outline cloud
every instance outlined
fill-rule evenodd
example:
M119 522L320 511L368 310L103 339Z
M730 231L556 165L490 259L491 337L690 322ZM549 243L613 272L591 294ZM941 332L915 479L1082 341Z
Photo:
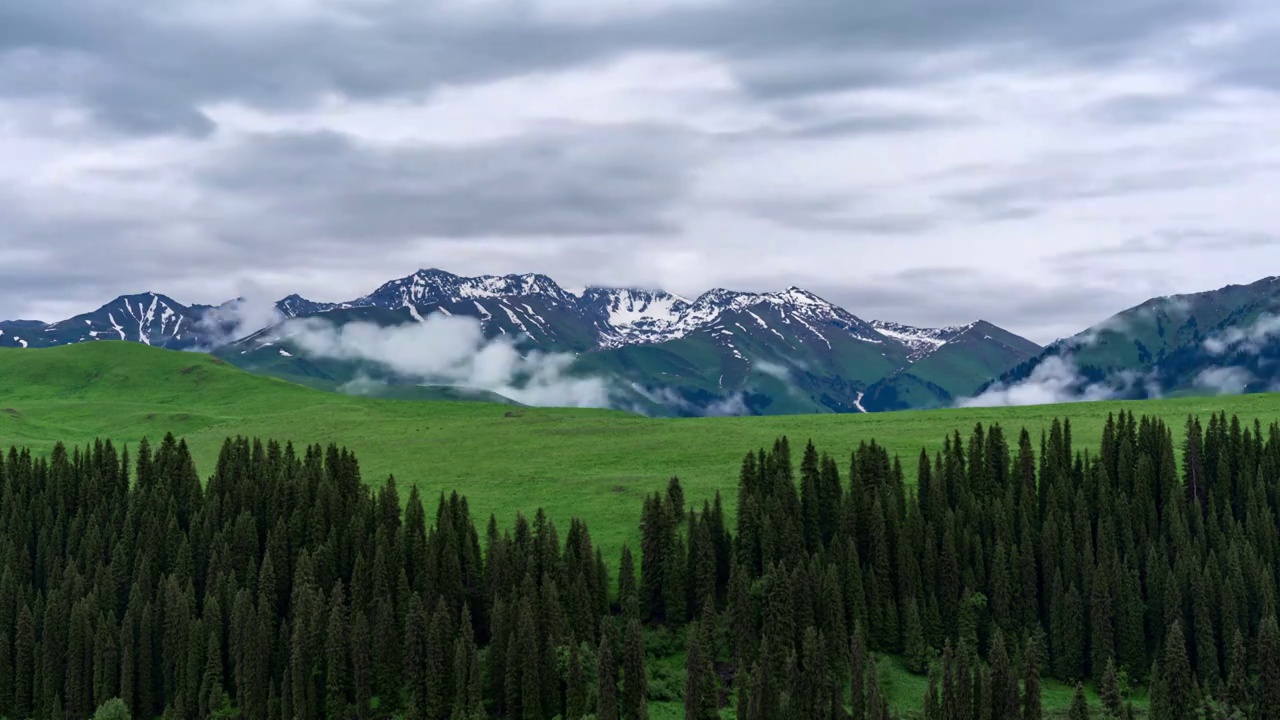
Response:
M1138 323L1159 319L1167 319L1172 316L1179 321L1194 308L1193 300L1185 296L1169 296L1158 298L1154 298L1140 305L1110 317L1103 321L1091 326L1083 332L1064 340L1064 346L1070 349L1094 346L1104 333L1126 334L1132 332Z
M246 281L240 284L241 292L237 298L207 310L198 320L197 325L202 340L201 351L211 351L264 329L275 326L285 319L276 307L276 303L269 291L258 284Z
M803 278L797 283L842 305L864 319L888 320L926 327L955 326L982 319L1023 334L1031 340L1043 344L1078 333L1081 327L1150 296L1140 282L1126 285L1112 283L1101 277L1076 277L1057 279L1049 275L1032 282L991 269L918 265L912 269L895 272L874 272L853 285L841 286L820 278Z
M751 369L773 377L785 383L791 383L791 374L790 369L784 365L763 360L754 360L751 364Z
M1244 393L1248 385L1255 379L1252 373L1245 368L1237 367L1210 367L1200 372L1194 380L1194 385L1199 388L1211 390L1220 395L1231 395Z
M359 371L351 380L337 387L338 392L354 395L369 396L378 396L387 386L387 382L371 377L367 372Z
M743 416L752 414L745 401L745 392L735 391L724 397L715 399L705 404L698 404L688 399L672 387L646 387L633 382L628 385L632 392L650 402L691 416L710 417ZM632 403L629 409L640 414L647 414L645 409L640 405Z
M959 399L956 407L1001 407L1101 401L1129 396L1139 388L1147 397L1159 397L1160 390L1153 376L1145 376L1130 372L1113 373L1103 381L1093 383L1080 372L1069 354L1046 356L1032 371L1028 379L1009 385L997 383L976 397Z
M1260 316L1247 327L1231 327L1204 340L1203 346L1211 355L1222 355L1229 351L1235 351L1253 354L1259 353L1268 342L1275 338L1280 338L1280 315L1266 313Z
M1186 259L1190 249L1081 258L1074 267L1054 255L1165 230L1266 232L1273 224L1277 71L1265 59L1278 34L1271 6L1256 0L1119 0L1068 4L1051 0L909 0L893 3L834 0L597 0L325 0L179 0L158 4L86 0L0 3L0 242L0 316L61 320L121 294L153 290L189 303L219 304L250 279L280 297L293 293L338 302L424 265L470 274L539 271L569 285L656 285L687 295L717 286L770 290L797 283L839 300L857 314L925 325L964 323L980 316L1040 342L1067 335L1144 298L1247 280L1275 248L1240 245ZM931 266L965 267L971 275L936 287L901 275L924 260Z
M434 385L453 385L490 391L531 406L611 407L610 386L601 378L575 377L567 372L574 361L574 355L536 352L521 354L516 341L504 335L486 340L478 319L430 314L420 323L386 327L366 322L349 323L340 327L320 318L290 319L277 333L313 357L372 363L395 375ZM349 390L368 392L368 383L358 376Z
M380 146L332 132L256 134L210 163L198 176L205 192L243 196L248 203L238 223L224 225L227 232L249 239L264 231L345 242L394 242L421 236L464 238L511 235L540 236L609 235L641 232L660 235L674 232L670 212L681 196L698 139L695 134L664 126L607 128L564 123L520 137L456 146L419 142Z

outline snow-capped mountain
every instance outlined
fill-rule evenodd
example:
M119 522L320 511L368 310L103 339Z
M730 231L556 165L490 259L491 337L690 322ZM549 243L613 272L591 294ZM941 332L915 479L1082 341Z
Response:
M314 317L341 324L362 320L384 326L425 321L431 316L475 318L488 338L506 334L526 349L576 354L578 371L604 373L643 388L668 388L690 402L718 403L735 394L748 398L749 411L862 411L885 392L874 385L892 378L896 389L918 374L929 391L911 406L948 401L953 392L976 386L1039 351L1038 347L985 323L934 329L864 319L812 293L794 286L777 292L743 292L717 288L691 299L658 289L590 287L575 295L542 274L466 277L436 269L425 269L382 285L369 294L346 302L316 302L295 294L274 303L277 321ZM322 384L362 370L318 365L273 324L246 327L236 299L218 306L184 306L161 294L123 296L91 313L48 325L28 321L0 323L0 346L37 347L105 339L133 341L174 349L208 349L247 369ZM959 347L948 356L975 356L974 362L928 363L941 349ZM974 332L979 325L993 329L979 337Z
M274 304L276 309L284 319L289 319L323 313L342 307L339 303L326 303L311 301L296 294L292 294Z
M393 309L409 305L422 306L454 303L465 300L536 296L556 302L574 303L577 299L545 275L533 274L497 276L463 277L439 270L430 269L419 271L409 276L386 283L369 295L343 305L354 307L370 306Z
M949 342L970 331L978 325L977 321L961 326L952 326L937 328L921 328L888 321L872 320L871 325L881 334L903 344L911 350L906 359L912 362L928 357Z
M661 290L628 289L591 287L584 291L579 301L588 315L594 318L601 333L601 346L606 347L619 347L627 344L660 342L680 336L684 330L679 324L692 304L687 299Z
M0 323L0 346L45 347L96 340L123 340L174 349L185 349L200 346L205 332L200 326L201 321L212 308L208 306L185 306L164 295L149 293L121 296L94 311L49 324L24 321L17 327L12 327L13 323Z

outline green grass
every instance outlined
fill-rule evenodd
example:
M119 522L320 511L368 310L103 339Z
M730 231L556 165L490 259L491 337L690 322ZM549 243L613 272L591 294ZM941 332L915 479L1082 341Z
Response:
M1054 417L1071 416L1076 444L1085 448L1097 442L1107 413L1124 409L1161 416L1180 427L1186 415L1226 410L1248 421L1280 418L1280 394L1012 408L939 410L862 415L808 415L731 418L651 419L614 411L524 408L484 403L379 400L333 394L243 372L208 355L168 351L122 342L99 342L41 350L0 349L0 447L18 444L47 453L58 439L82 445L100 436L133 445L145 434L157 440L168 430L187 438L202 474L211 471L223 438L236 434L272 437L301 444L339 442L357 452L367 482L381 482L394 472L404 495L412 483L429 499L454 489L468 496L479 525L493 512L507 525L518 510L529 514L541 506L562 526L574 515L588 521L593 537L610 557L636 536L642 496L664 487L670 476L679 475L690 500L700 502L720 489L730 509L736 494L737 470L745 452L787 434L798 453L807 439L843 459L858 442L873 438L900 454L911 478L921 446L937 451L946 433L960 427L965 437L974 423L1000 422L1008 431L1026 427L1037 435Z

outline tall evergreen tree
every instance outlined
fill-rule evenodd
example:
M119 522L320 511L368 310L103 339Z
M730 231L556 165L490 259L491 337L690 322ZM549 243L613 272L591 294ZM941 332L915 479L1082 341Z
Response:
M1259 626L1256 648L1256 656L1257 680L1253 705L1253 717L1257 720L1274 720L1280 717L1280 632L1275 615L1268 615Z
M1077 682L1068 714L1069 720L1089 720L1090 715L1087 704L1083 684Z
M1038 649L1034 640L1029 640L1024 652L1022 720L1042 720L1042 706Z
M612 643L608 634L603 632L597 655L597 704L595 716L599 720L619 720L618 697L617 667L613 652Z
M638 620L629 620L626 627L623 652L623 664L622 720L648 720L648 682L644 640Z

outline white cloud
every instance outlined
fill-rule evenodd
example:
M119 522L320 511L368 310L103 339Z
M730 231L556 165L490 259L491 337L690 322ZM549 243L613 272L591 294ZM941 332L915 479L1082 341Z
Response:
M652 403L671 408L690 415L708 417L741 416L751 414L745 402L745 392L735 391L724 397L712 401L704 405L699 405L687 399L674 389L669 387L646 387L630 382L629 387L636 394ZM633 403L628 409L642 414L646 411L642 406Z
M567 371L574 360L573 354L521 353L515 341L505 335L486 340L478 319L430 314L420 323L386 327L366 322L349 323L340 327L319 318L294 319L284 324L278 333L314 357L375 363L394 374L419 380L424 384L453 385L491 391L521 403L534 406L611 407L609 385L600 378L570 376ZM350 391L368 392L368 380L357 377Z
M1280 337L1280 315L1263 314L1247 327L1232 327L1203 341L1204 348L1213 355L1221 355L1228 351L1235 350L1255 354L1274 338Z
M1153 377L1127 372L1114 373L1101 382L1091 382L1079 372L1070 354L1048 356L1034 368L1027 379L1010 385L997 383L978 396L957 400L956 407L987 407L1036 405L1100 401L1119 398L1140 386L1148 397L1159 397L1160 389Z
M1200 372L1194 380L1194 385L1199 388L1213 391L1219 395L1230 395L1243 393L1249 383L1255 379L1249 370L1239 367L1211 367Z
M785 383L791 383L791 378L790 369L784 365L763 360L753 360L751 364L751 369L773 377Z
M262 329L272 327L284 319L275 306L277 298L260 284L247 280L240 283L240 292L237 298L207 312L198 323L203 342L202 350L210 350L241 339Z

